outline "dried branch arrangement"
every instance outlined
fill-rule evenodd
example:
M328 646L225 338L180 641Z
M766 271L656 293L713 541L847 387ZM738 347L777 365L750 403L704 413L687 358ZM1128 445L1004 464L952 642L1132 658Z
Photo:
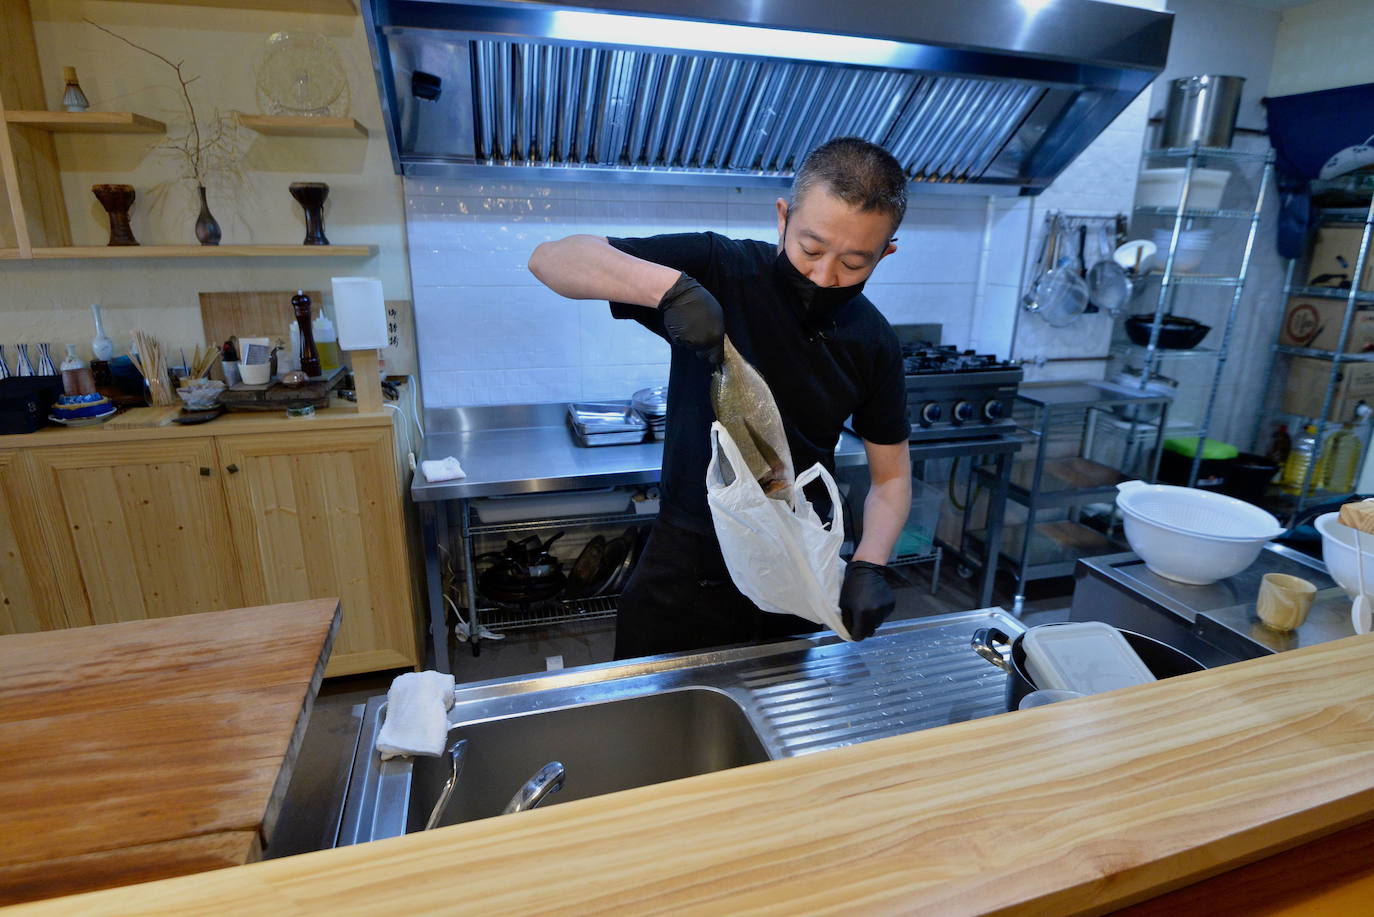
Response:
M158 146L181 164L181 179L193 180L197 186L206 186L212 176L220 175L234 183L241 183L244 177L241 165L243 147L236 112L224 113L216 109L203 127L189 88L199 77L186 75L183 61L174 62L160 53L140 45L89 19L83 19L90 25L137 50L149 55L169 67L176 76L187 124L185 133L178 136L168 135Z

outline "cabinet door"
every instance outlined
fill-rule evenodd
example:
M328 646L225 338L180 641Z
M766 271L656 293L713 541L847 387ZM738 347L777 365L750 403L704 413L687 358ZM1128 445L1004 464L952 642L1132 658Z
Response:
M40 517L50 562L71 624L98 624L204 612L238 607L243 604L233 546L227 530L221 475L217 472L212 439L202 438L39 448L29 452L44 505Z
M324 431L300 431L285 436L247 435L218 437L218 451L238 553L243 560L246 600L250 605L332 597L341 599L342 621L327 672L328 676L414 665L418 662L417 630L407 569L403 513L397 490L390 428L373 427Z
M30 484L21 454L14 452L0 452L0 635L67 628L75 623L91 623L88 619L70 623L56 592L48 557L37 524L40 500L37 489Z

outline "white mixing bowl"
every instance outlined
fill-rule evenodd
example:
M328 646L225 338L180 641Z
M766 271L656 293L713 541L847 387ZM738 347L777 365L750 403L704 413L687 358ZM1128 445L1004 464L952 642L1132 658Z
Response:
M1313 524L1322 538L1323 559L1330 575L1352 600L1359 592L1354 530L1338 522L1339 512L1333 512L1319 516ZM1362 557L1366 587L1374 591L1374 536L1361 535Z
M1121 509L1127 541L1152 572L1171 580L1194 585L1207 585L1234 575L1252 565L1265 544L1282 532L1282 527L1273 515L1235 498L1196 489L1131 481L1118 485L1117 505Z

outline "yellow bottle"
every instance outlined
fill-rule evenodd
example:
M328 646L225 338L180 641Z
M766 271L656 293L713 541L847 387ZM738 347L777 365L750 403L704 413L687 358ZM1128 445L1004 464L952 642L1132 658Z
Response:
M1281 488L1285 493L1298 494L1301 490L1316 449L1316 426L1307 425L1300 436L1295 441L1283 468L1281 479ZM1315 468L1310 485L1313 490L1321 484Z

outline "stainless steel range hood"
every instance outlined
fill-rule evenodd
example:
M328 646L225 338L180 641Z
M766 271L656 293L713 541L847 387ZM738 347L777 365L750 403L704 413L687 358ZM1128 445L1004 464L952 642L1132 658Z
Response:
M916 190L964 190L984 194L1038 193L1145 88L1165 65L1172 15L1085 0L594 0L362 0L396 171L411 176L510 178L784 185L808 149L833 136L858 135L884 145L902 162Z

